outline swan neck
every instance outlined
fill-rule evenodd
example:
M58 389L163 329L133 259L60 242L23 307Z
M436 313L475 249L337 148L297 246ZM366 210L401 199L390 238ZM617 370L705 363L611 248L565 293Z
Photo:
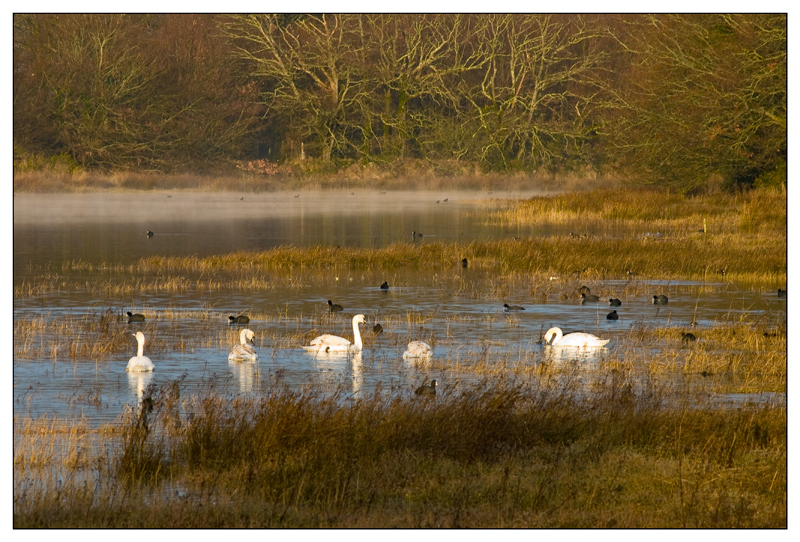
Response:
M137 337L138 347L137 352L137 356L139 357L143 357L143 353L144 339L141 337Z
M361 351L363 346L361 337L359 329L359 324L355 317L353 320L354 342L355 348L357 351Z

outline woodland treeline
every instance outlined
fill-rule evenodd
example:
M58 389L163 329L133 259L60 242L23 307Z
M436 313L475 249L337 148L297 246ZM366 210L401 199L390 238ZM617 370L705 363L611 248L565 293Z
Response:
M305 159L330 169L357 162L389 165L404 160L472 162L485 171L569 172L612 172L646 182L692 189L715 177L727 183L753 184L786 182L787 22L786 14L582 15L500 15L420 14L367 15L15 14L14 19L14 161L27 156L62 157L81 169L108 171L208 171L240 161L267 160L275 165Z

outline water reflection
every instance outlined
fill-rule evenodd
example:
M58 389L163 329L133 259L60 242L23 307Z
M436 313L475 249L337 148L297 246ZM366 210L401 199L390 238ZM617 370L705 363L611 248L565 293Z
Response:
M606 348L602 347L563 347L547 345L543 347L542 354L543 360L549 362L557 364L597 362L603 358L606 352Z
M256 389L254 386L255 378L257 370L257 362L254 360L245 360L229 360L229 364L235 380L238 384L239 391L245 393L249 393Z
M130 391L137 397L137 404L140 404L143 397L144 391L150 383L153 377L153 372L126 372Z

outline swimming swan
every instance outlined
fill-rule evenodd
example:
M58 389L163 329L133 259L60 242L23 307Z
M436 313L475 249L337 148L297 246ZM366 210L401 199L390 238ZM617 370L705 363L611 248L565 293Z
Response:
M354 336L354 344L342 337L328 334L324 334L313 339L309 346L303 346L304 349L311 352L361 352L363 345L358 325L366 322L365 316L360 314L353 317L352 321Z
M143 355L143 349L145 341L145 336L140 330L131 336L136 337L138 344L137 356L130 358L126 370L132 372L146 372L154 370L154 366L151 360L147 357Z
M240 344L234 346L228 357L228 361L256 361L258 356L256 350L248 342L254 342L254 333L249 329L242 329L240 332Z
M545 342L551 346L570 347L596 347L603 346L609 342L609 339L600 339L599 337L585 333L572 333L565 335L559 327L554 327L549 329L545 335Z
M428 344L422 341L414 341L409 343L407 349L403 355L403 359L430 358L433 356L433 348Z

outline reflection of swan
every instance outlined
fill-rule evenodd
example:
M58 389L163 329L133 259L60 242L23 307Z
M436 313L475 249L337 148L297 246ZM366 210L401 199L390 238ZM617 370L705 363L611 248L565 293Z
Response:
M353 355L351 362L352 366L352 390L353 394L359 393L362 389L364 384L364 380L362 358L362 352L358 352Z
M549 329L545 335L545 342L551 346L572 347L586 347L603 346L609 342L608 338L605 340L593 335L585 333L572 333L565 335L559 327L554 327Z
M313 339L310 345L302 347L306 350L314 352L357 352L361 351L363 346L358 324L366 322L364 315L359 314L353 317L352 322L354 334L354 344L351 344L348 340L341 337L328 334L324 334Z
M129 372L128 375L129 386L131 390L136 393L137 399L141 403L144 391L153 377L153 372Z
M248 316L244 315L236 316L231 316L233 315L229 316L229 324L233 325L235 324L239 325L244 324L249 324L250 320Z
M233 373L239 384L239 389L241 392L248 393L253 390L254 375L257 364L255 363L249 363L246 361L256 361L254 360L229 360L229 364Z
M249 342L254 342L254 333L249 329L243 329L240 333L240 344L233 347L233 348L228 357L229 361L236 360L255 361L257 358L257 353L253 346L247 343Z
M143 348L145 341L144 335L140 330L132 336L136 337L138 344L137 356L130 358L126 370L132 372L146 372L154 370L154 366L151 360L147 357L143 355Z
M332 312L339 312L343 310L343 308L341 305L332 303L332 301L328 299L329 311Z
M130 311L127 312L128 319L128 323L137 322L144 322L146 317L142 314L134 314Z
M430 345L422 341L414 341L409 343L407 350L403 353L403 358L407 360L410 359L430 359L433 355L433 350Z

